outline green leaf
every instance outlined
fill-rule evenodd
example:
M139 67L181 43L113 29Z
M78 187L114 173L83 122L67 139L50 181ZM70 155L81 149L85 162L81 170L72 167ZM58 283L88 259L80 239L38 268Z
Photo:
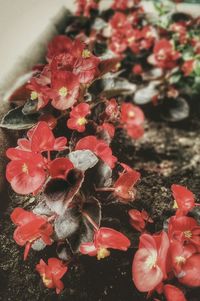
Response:
M104 78L96 80L90 87L88 91L90 93L96 98L98 95L98 97L102 96L109 97L107 98L112 97L123 95L130 95L134 93L136 89L136 85L128 81L127 79L118 77L119 78Z
M194 68L195 73L199 78L200 76L200 61L196 61L195 64L195 70Z
M23 130L31 128L32 126L38 122L39 114L28 115L24 115L22 111L23 106L10 110L5 116L4 116L0 124L0 127L3 128L15 130Z
M171 76L169 80L170 84L173 84L179 82L181 78L181 74L175 74Z

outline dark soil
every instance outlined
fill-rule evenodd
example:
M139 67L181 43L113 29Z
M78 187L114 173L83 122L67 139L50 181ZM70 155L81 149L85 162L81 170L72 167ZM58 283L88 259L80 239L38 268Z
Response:
M138 292L134 287L131 277L131 268L133 256L138 244L139 234L129 226L127 211L131 208L146 209L151 215L155 222L148 230L153 232L161 229L164 221L173 213L170 187L173 182L185 185L195 193L198 199L200 191L200 127L198 121L193 120L174 127L163 122L148 122L144 138L133 145L119 133L114 146L115 152L121 161L127 163L141 171L142 179L138 187L136 201L129 206L121 205L115 203L104 201L103 216L104 216L103 225L113 225L116 229L120 228L130 237L133 243L131 249L127 252L112 251L112 256L100 261L86 256L75 258L63 280L65 285L64 291L58 296L51 290L46 289L43 285L39 276L35 270L35 266L41 257L45 259L56 254L50 249L40 253L31 251L27 261L23 262L23 250L12 239L14 228L10 220L10 214L14 207L20 204L27 208L31 206L29 199L22 198L0 200L8 205L1 213L0 220L0 300L5 301L54 301L58 300L75 301L146 301L146 295ZM200 301L200 288L191 290L183 288L189 301ZM112 216L111 220L105 216ZM31 201L34 202L34 197Z

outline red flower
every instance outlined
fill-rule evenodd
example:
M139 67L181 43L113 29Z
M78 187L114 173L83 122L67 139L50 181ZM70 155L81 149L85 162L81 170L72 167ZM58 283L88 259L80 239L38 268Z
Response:
M39 102L37 104L37 110L41 109L42 108L47 105L50 99L50 89L48 86L40 84L36 78L32 78L30 82L27 86L27 90L28 89L32 91L30 97L30 98L33 102L35 101Z
M171 242L170 247L171 267L174 273L177 277L182 274L182 270L184 265L189 258L195 253L197 252L197 250L194 245L190 244L184 244L181 242L177 240L175 240Z
M123 103L121 107L121 122L123 127L127 132L127 133L131 138L136 139L140 138L143 135L144 131L143 127L144 121L144 115L141 109L140 108L129 103Z
M175 23L174 23L170 25L170 29L171 31L176 33L176 37L178 37L179 42L182 44L186 44L186 43L188 40L189 36L187 32L186 23L184 22L177 22Z
M133 227L137 230L141 232L144 231L145 227L147 223L153 223L153 220L149 217L148 213L144 210L141 212L135 209L131 209L133 210L129 210L130 222Z
M85 84L91 83L95 76L97 76L99 72L98 67L100 60L99 58L93 55L91 51L87 49L85 44L79 40L75 40L74 43L74 48L72 53L75 59L75 62L73 66L73 72L78 78L80 83Z
M135 255L133 262L132 270L133 280L138 290L142 292L146 292L154 290L166 277L166 260L169 247L169 242L167 234L163 232L158 236L152 236L148 234L142 234L140 238L140 243L139 248Z
M66 149L67 138L63 137L55 138L52 131L49 126L45 121L40 121L36 126L28 131L27 135L29 139L18 139L18 144L20 148L21 149L27 151L31 151L35 153L41 153L45 151L60 151Z
M132 126L126 126L125 128L127 132L127 135L131 137L133 139L137 139L141 138L144 134L144 130L143 126L135 125L134 127Z
M113 98L111 99L106 103L106 107L105 111L110 120L116 120L118 118L119 114L119 109L118 104L116 100L116 99Z
M48 47L48 51L47 56L48 60L52 60L54 56L56 56L63 53L70 52L73 44L72 40L68 37L64 35L58 35L49 43Z
M121 34L114 34L114 36L113 34L109 43L109 49L115 53L120 55L122 53L127 49L128 45L127 40L125 36Z
M121 12L115 12L115 13L110 20L109 23L113 29L113 30L119 34L126 34L126 31L132 28L131 25L128 20L126 14L125 14Z
M99 73L98 66L100 62L99 58L93 55L91 51L87 49L85 43L84 43L78 39L76 39L73 43L71 48L70 51L63 53L60 54L55 57L54 58L51 64L51 67L53 71L59 70L71 72L76 75L79 81L79 83L86 84L90 83L95 77Z
M193 72L195 63L195 59L190 59L192 60L185 61L183 65L182 66L181 70L183 71L184 75L184 76L188 76Z
M65 110L73 106L76 102L78 98L79 94L79 85L80 87L79 81L77 76L70 72L66 71L57 70L57 71L52 72L51 84L52 88L51 96L52 100L52 104L56 109L61 110Z
M125 202L127 201L134 200L135 196L135 191L134 186L140 179L140 173L134 170L130 170L120 174L119 178L118 178L113 187L114 189L114 193L121 199Z
M24 258L25 261L32 245L36 240L41 239L47 245L51 245L52 241L50 237L52 235L53 231L51 224L49 224L46 218L41 216L38 216L31 212L25 211L24 209L20 208L15 208L11 215L11 219L14 224L18 226L14 233L14 239L18 245L23 246L25 245Z
M164 69L170 69L174 68L177 64L177 61L180 57L180 53L176 51L170 41L166 40L167 39L163 39L155 43L153 52L154 52L155 59L156 63L157 66Z
M46 173L44 170L44 159L40 154L36 154L18 149L13 148L9 148L6 153L7 157L11 159L12 161L8 163L6 170L6 177L15 192L21 194L28 194L34 192L40 188L44 183L46 179Z
M87 122L87 119L85 118L89 113L90 115L90 106L86 103L82 103L73 108L72 109L70 113L70 117L67 121L67 124L68 128L76 130L79 132L84 132L85 130L85 126Z
M112 138L113 138L115 134L115 126L114 128L113 124L109 123L105 123L105 121L100 127L99 125L99 129L107 132L111 139Z
M81 15L88 17L90 16L91 10L97 10L99 6L99 1L101 0L76 0L77 6L76 15L80 16Z
M45 121L48 125L51 130L53 130L57 125L57 120L53 115L49 113L46 113L44 114L39 117L39 121Z
M143 70L141 65L139 64L135 64L137 65L133 66L132 71L134 74L138 75L142 74Z
M47 264L41 259L39 264L36 265L36 269L42 278L44 285L48 288L56 288L56 293L58 294L63 290L64 286L62 281L60 280L66 272L67 272L68 268L62 261L56 258L49 258L48 260L48 264Z
M109 23L112 29L112 33L111 38L109 42L109 48L114 52L118 54L119 54L125 51L128 46L128 42L127 37L130 31L132 31L132 26L129 21L127 17L124 13L118 12L116 12L110 20Z
M181 241L182 243L186 242L188 243L192 243L197 246L200 246L200 227L194 218L190 217L182 216L178 217L171 217L169 223L168 231L170 239L175 239Z
M106 228L102 227L103 228L98 229L95 233L93 242L91 242L83 243L80 247L80 251L82 254L86 254L90 256L97 256L98 260L99 260L106 257L110 255L110 253L108 249L113 249L125 251L129 248L130 244L130 242L128 238L124 235L122 233L110 228Z
M67 139L64 137L55 138L47 123L41 120L35 127L28 131L27 135L29 139L23 138L18 140L18 148L9 148L6 153L7 157L11 159L12 161L8 163L6 171L6 179L10 182L12 187L14 191L20 194L26 194L33 193L37 191L41 188L45 181L47 176L48 165L47 164L50 158L47 159L40 154L45 151L49 152L53 150L58 151L64 150L66 147Z
M199 287L200 285L200 254L194 254L188 259L187 260L183 267L181 272L178 276L179 281L183 284L192 287Z
M108 145L102 140L98 139L94 136L88 136L79 140L76 146L76 150L90 150L96 154L99 157L107 164L111 167L109 168L114 168L115 162L116 164L117 159L116 157L112 155L112 151Z
M194 208L195 204L195 197L193 193L185 187L180 185L173 184L171 187L171 188L175 202L175 208L178 208L176 214L178 216L185 215Z
M66 158L56 158L50 163L49 170L50 176L53 178L61 178L66 179L66 177L69 171L74 168L74 166L70 160Z
M134 7L135 3L136 4L140 2L137 0L138 1L130 0L114 0L112 5L112 9L115 10L126 10L126 9Z
M155 37L151 27L149 26L144 26L141 30L137 29L128 30L130 31L128 32L127 33L127 39L129 48L133 51L132 52L137 54L141 52L143 50L147 50L152 47L155 39Z
M121 122L122 124L126 124L128 126L140 125L143 124L144 120L144 115L141 109L138 107L130 103L123 103L121 107Z
M168 301L187 301L182 291L176 287L172 285L168 284L164 286L164 293L167 300Z

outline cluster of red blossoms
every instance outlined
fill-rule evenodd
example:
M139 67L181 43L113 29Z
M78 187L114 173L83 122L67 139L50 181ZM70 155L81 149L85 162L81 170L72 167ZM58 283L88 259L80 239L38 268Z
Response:
M68 268L72 256L76 254L95 256L99 260L109 256L112 249L126 251L132 243L127 236L117 230L102 226L101 221L101 208L104 204L95 197L110 192L109 198L124 205L135 200L136 194L136 185L140 179L140 173L124 163L119 162L110 145L117 129L123 130L132 139L142 138L144 131L144 115L142 110L123 97L109 98L113 96L98 95L95 100L87 98L92 84L103 77L108 71L111 79L115 78L112 73L117 68L116 63L124 59L126 51L138 58L143 53L153 66L166 72L172 72L181 60L181 72L186 77L192 75L197 65L198 55L200 51L199 38L195 36L190 37L187 33L188 22L174 22L166 33L164 29L159 31L144 19L144 10L138 5L140 0L114 0L112 6L113 12L105 29L99 25L101 33L96 29L91 31L89 38L83 31L74 40L64 35L57 36L48 46L47 57L47 64L35 68L34 75L27 84L31 102L35 105L40 120L27 133L27 137L18 139L16 148L8 148L6 155L11 161L7 164L6 177L15 192L24 195L33 194L36 200L30 211L19 208L15 208L11 215L11 221L15 224L14 239L19 246L24 247L24 259L26 260L31 249L38 251L53 244L64 247L61 255L57 250L58 258L49 258L47 264L42 258L36 268L47 288L55 288L58 294L64 289L62 279ZM176 214L167 220L167 229L152 235L147 232L148 224L155 223L145 210L140 211L135 209L129 210L130 224L141 233L139 247L135 255L132 268L133 280L138 290L142 292L148 292L148 297L154 293L165 295L167 301L187 301L179 285L184 285L191 287L200 286L200 227L195 219L189 215L197 204L192 192L180 185L172 185L172 191L175 201ZM78 0L77 16L93 17L93 12L98 9L99 0ZM104 59L93 54L95 40L100 41L105 42L115 55L114 59ZM184 46L191 41L195 55L182 62L181 49L175 41ZM131 69L135 75L143 77L145 70L144 63L131 63ZM53 130L59 128L61 118L66 118L65 136L55 137ZM77 239L76 246L69 239L74 235ZM179 283L177 287L171 284L175 277ZM170 31L173 39L166 38ZM94 206L95 210L89 210L89 206ZM171 86L171 93L177 90ZM70 251L70 257L67 251L67 246ZM81 38L89 44L84 43Z
M138 10L131 13L127 16L124 12L116 12L112 17L109 22L110 29L110 33L108 33L108 28L104 34L108 37L110 36L108 48L109 47L114 53L121 54L128 48L135 54L139 54L142 51L148 50L153 46L155 38L155 34L152 27L148 25L146 25L139 29L137 27L137 23L140 17L143 13L143 11L140 7Z
M173 281L173 278L176 277L180 283L190 287L196 287L200 286L200 227L195 219L186 215L195 207L195 197L192 192L183 186L177 185L172 185L172 193L175 200L174 208L176 208L176 212L175 216L170 217L168 221L168 228L167 232L163 231L152 235L144 232L140 237L139 248L135 255L132 268L133 280L139 291L146 292L150 295L155 291L159 294L164 293L168 301L178 300L179 301L187 301L183 293L179 288L165 283ZM147 215L143 213L145 219L147 219ZM144 226L143 228L138 230L144 230Z
M37 193L43 186L48 176L54 177L62 175L62 170L59 170L59 165L64 167L66 174L72 167L73 169L73 164L66 158L62 158L51 160L50 155L52 151L61 151L67 148L66 147L67 139L64 137L55 138L51 130L46 122L41 121L33 128L28 131L27 136L29 138L22 138L18 139L18 146L15 148L9 148L6 153L7 157L12 161L8 163L6 171L6 179L10 182L13 189L16 193L22 194ZM45 157L45 153L47 154Z
M80 16L82 15L88 17L90 16L92 10L97 10L99 8L99 4L100 0L76 0L77 4L77 6L76 15Z
M99 72L98 67L100 60L98 57L94 56L90 50L86 48L86 45L78 39L72 41L69 37L60 35L60 36L55 37L49 45L47 55L48 64L40 67L35 76L31 80L27 87L32 91L30 97L32 101L37 101L37 108L38 110L44 107L51 101L52 106L62 111L72 107L81 97L81 92L83 95L83 89L93 81L97 77Z

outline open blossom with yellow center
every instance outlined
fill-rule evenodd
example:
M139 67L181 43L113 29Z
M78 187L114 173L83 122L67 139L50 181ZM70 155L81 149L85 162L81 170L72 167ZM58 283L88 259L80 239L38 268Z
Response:
M23 173L27 173L28 175L28 168L27 164L24 163L22 166L22 171Z
M97 258L98 260L103 259L109 256L110 255L110 251L108 249L101 247L103 248L99 248L97 252Z
M67 87L61 87L58 92L61 97L63 97L67 96L68 92L68 91Z
M30 96L31 100L35 100L38 99L38 93L36 91L32 91Z
M89 58L90 58L92 54L91 53L88 49L84 49L82 52L82 58L86 58L84 59Z

